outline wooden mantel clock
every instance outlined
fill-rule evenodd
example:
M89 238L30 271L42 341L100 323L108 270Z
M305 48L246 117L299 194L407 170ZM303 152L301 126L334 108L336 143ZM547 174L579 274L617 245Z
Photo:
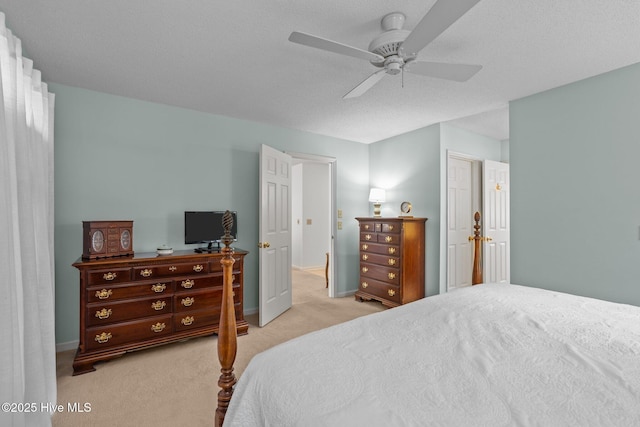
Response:
M133 221L83 221L83 259L93 259L123 256L130 256L134 254L133 247Z

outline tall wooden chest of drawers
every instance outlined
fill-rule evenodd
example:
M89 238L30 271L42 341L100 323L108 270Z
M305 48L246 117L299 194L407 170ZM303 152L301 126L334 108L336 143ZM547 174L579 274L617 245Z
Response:
M370 218L357 218L360 230L359 236L359 251L360 281L358 290L355 294L356 300L376 300L389 307L393 307L411 302L423 298L425 294L425 228L426 218L403 217L389 218L372 217Z
M221 261L223 253L197 253L185 250L162 256L152 253L144 253L129 257L108 258L93 260L80 259L72 265L80 271L80 319L79 346L73 363L74 375L95 371L94 363L116 357L130 351L192 337L218 333L222 295L223 275ZM237 330L238 335L247 334L248 325L243 316L243 264L246 251L236 249L234 253L233 284Z

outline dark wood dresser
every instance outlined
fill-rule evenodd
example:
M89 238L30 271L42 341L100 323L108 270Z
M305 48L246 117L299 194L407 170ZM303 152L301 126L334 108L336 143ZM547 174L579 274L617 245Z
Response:
M360 278L359 288L355 295L356 300L376 300L389 307L393 307L411 302L423 298L425 294L425 228L426 218L403 217L391 218L369 217L371 218L357 218L360 230L359 236Z
M93 363L123 355L125 352L192 337L218 333L223 279L220 253L198 253L185 250L162 256L155 253L143 253L133 256L85 260L81 258L73 264L80 272L80 319L79 346L73 363L74 375L95 371ZM238 335L247 334L248 325L243 316L243 264L246 251L234 249L233 284L237 330Z

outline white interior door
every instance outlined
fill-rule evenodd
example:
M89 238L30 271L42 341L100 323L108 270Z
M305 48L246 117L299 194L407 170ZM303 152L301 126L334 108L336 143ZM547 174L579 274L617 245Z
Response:
M291 271L292 262L291 245L292 240L291 233L291 156L266 145L262 145L260 155L260 191L259 264L259 323L261 327L267 324L292 306Z
M469 241L468 237L473 234L473 225L471 212L472 208L472 161L468 159L462 159L449 156L447 174L447 256L447 289L451 290L460 287L471 286L471 277L473 258L473 242Z
M509 164L489 160L485 160L483 164L483 204L482 227L483 235L486 239L483 245L483 281L487 283L510 283L510 204Z

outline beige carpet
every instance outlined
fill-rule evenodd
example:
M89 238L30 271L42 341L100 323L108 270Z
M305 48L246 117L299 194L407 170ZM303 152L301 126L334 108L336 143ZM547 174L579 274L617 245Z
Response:
M66 410L53 416L53 425L57 427L118 426L212 426L216 406L220 368L217 357L217 340L214 335L166 345L127 354L123 357L95 365L97 371L72 377L72 361L76 350L59 353L57 359L58 404L63 405ZM325 287L324 273L293 271L293 307L263 328L258 328L258 315L246 316L250 325L249 334L238 338L238 353L235 364L236 376L240 376L253 355L297 336L368 314L384 310L381 304L374 302L357 303L353 297L329 299ZM81 413L69 413L66 409L69 403L90 404L90 411Z

